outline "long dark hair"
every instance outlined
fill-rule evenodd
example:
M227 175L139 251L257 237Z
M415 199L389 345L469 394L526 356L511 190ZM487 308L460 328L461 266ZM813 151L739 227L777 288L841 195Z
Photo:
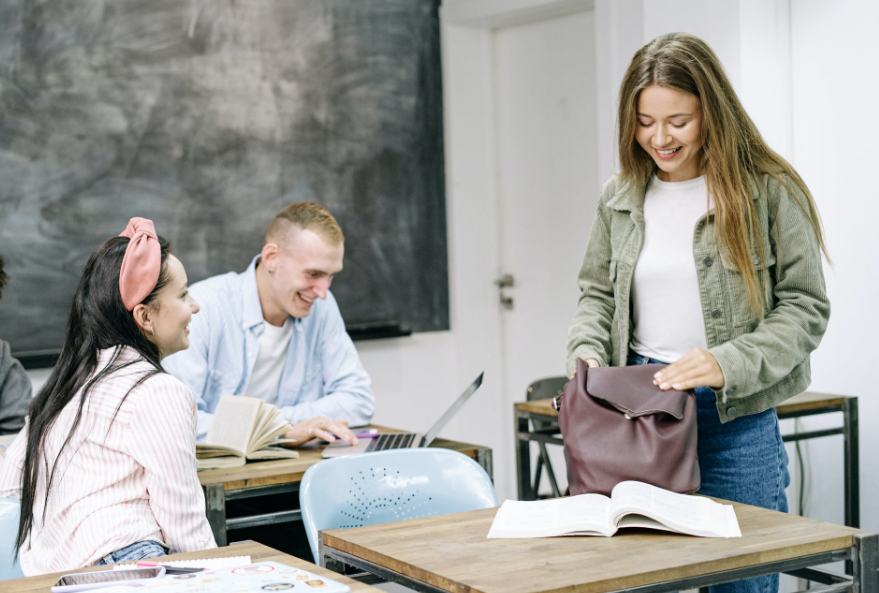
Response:
M129 238L115 237L104 242L89 258L75 292L60 357L49 378L30 405L27 445L21 484L21 511L16 546L16 557L33 527L33 511L44 440L60 413L75 396L79 396L78 409L68 435L54 460L41 460L47 472L43 519L61 453L71 440L81 420L83 409L93 386L104 378L138 361L119 362L120 348L116 350L107 366L95 375L99 350L128 345L154 368L141 376L131 390L155 374L162 372L159 348L146 337L122 302L119 286L120 270ZM148 305L156 300L158 294L170 280L166 262L169 251L168 242L159 236L162 263L158 284L143 303Z

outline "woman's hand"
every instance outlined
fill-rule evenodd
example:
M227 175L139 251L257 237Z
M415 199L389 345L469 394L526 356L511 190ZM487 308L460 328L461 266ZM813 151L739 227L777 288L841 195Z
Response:
M323 417L318 417L291 425L285 436L285 437L294 441L291 445L295 446L303 444L313 438L319 438L329 442L332 442L339 438L352 445L356 445L359 441L354 434L348 427L348 420L333 420Z
M716 389L722 388L726 382L722 370L713 355L705 349L695 348L677 361L665 367L654 375L654 383L664 390L672 389L685 390L706 386Z
M598 361L594 359L585 359L586 364L587 363L588 368L596 368L600 367L600 365ZM572 377L576 376L576 373L577 371L575 367Z

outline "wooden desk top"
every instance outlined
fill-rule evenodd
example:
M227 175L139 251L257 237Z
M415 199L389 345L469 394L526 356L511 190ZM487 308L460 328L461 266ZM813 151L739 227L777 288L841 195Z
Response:
M247 463L243 466L232 468L198 471L199 482L203 485L223 483L225 491L289 483L301 481L303 475L308 468L321 460L322 447L310 449L299 449L300 457L296 459L287 459ZM483 446L437 438L430 446L456 450L472 458L476 458L477 452L488 448ZM395 429L373 425L381 432L405 432Z
M198 552L171 555L165 558L170 560L201 559L250 555L252 562L267 561L274 561L308 571L350 585L352 593L383 593L377 589L315 565L307 561L283 553L255 542L247 542L236 545ZM81 572L101 569L94 567L79 570L5 581L0 581L0 593L50 593L51 586L55 584L60 576L72 572Z
M715 539L642 531L619 534L612 537L570 537L527 539L486 539L497 508L345 530L323 531L323 544L448 591L470 591L486 593L600 593L819 553L850 548L859 530L735 503L735 509L743 534L743 538Z
M787 400L777 407L778 414L798 412L842 405L844 401L854 396L834 395L830 394L810 392L804 392ZM517 403L516 407L517 411L538 415L556 417L557 413L552 407L552 399L543 399Z

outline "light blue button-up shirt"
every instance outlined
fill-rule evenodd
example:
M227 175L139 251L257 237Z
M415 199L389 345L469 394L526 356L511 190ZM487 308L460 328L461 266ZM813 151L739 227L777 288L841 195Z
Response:
M190 292L201 309L190 321L190 347L162 360L164 368L189 386L196 396L198 409L198 439L203 440L213 418L213 414L222 395L240 395L246 392L259 350L259 338L265 325L258 294L255 272L258 255L242 274L229 273L209 278L190 286ZM293 330L279 384L277 404L284 418L294 423L320 416L348 421L351 426L368 425L374 412L375 402L370 379L362 365L352 341L346 332L343 320L333 295L328 291L327 298L316 300L309 315L303 318L293 318Z

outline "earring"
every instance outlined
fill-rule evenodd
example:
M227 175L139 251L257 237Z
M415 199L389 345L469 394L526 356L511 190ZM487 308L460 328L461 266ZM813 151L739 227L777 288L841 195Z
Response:
M150 326L149 331L151 335L151 336L155 336L154 327L152 326Z
M268 271L269 274L273 274L274 271L273 268L269 268Z

